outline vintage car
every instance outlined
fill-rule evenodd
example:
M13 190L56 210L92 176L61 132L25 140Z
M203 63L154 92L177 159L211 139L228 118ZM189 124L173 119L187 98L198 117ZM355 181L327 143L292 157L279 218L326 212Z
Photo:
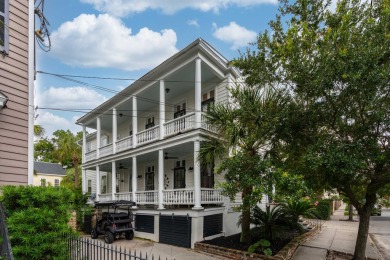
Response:
M92 224L91 237L94 239L98 238L98 236L104 234L105 243L110 244L116 239L119 239L123 234L127 240L132 240L134 237L134 229L132 223L134 219L134 216L130 209L137 204L131 201L121 200L114 201L99 202L95 203L95 209L94 213L92 217Z

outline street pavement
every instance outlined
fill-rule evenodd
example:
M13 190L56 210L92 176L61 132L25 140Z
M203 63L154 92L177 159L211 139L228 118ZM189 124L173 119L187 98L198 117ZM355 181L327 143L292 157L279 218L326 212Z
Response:
M333 251L345 254L353 255L356 241L359 222L357 221L345 221L347 217L344 214L345 204L336 210L330 220L324 222L321 229L320 233L306 242L300 245L293 256L293 260L322 260L327 259L328 252ZM390 259L390 258L382 258L378 250L369 236L366 247L366 257L373 259ZM380 242L385 233L379 233L377 233ZM385 250L389 250L386 246L390 244L383 240L385 248ZM389 222L383 222L383 225L389 225ZM379 232L380 227L376 228ZM372 227L370 226L370 232ZM390 235L390 232L386 233Z
M369 234L371 238L375 243L380 253L384 259L390 260L390 208L382 208L382 215L380 216L372 216L370 222Z

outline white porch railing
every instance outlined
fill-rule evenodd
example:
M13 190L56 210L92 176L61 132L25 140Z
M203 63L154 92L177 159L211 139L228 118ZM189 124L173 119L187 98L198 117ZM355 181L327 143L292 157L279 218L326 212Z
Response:
M133 201L132 196L133 198L132 193L133 192L118 192L120 193L115 193L115 196L116 200L128 200Z
M143 144L154 141L159 139L159 126L154 126L154 127L144 130L136 134L137 138L137 144Z
M163 190L163 204L170 205L178 205L183 204L187 205L190 204L194 204L194 190L192 189L175 189L173 190Z
M103 157L109 155L111 155L113 152L113 148L112 144L109 144L100 148L99 149L99 157Z
M215 129L213 127L212 128L210 124L208 124L207 119L207 117L205 113L202 113L201 116L201 126L202 128L207 130L210 131L215 132Z
M137 204L158 204L158 191L154 190L152 191L137 191L136 194L136 198Z
M123 151L129 149L131 149L133 147L132 136L128 136L128 137L121 139L116 142L116 148L117 152Z
M112 200L112 195L111 193L109 194L99 194L99 202L109 201Z
M96 150L92 150L94 151L90 151L85 154L85 159L86 161L90 161L96 159Z
M224 197L222 194L222 190L215 189L201 188L201 203L220 203L224 203Z
M167 136L179 133L179 132L183 132L194 128L195 126L195 113L193 112L188 114L187 114L178 118L171 120L165 123L164 122L165 134Z

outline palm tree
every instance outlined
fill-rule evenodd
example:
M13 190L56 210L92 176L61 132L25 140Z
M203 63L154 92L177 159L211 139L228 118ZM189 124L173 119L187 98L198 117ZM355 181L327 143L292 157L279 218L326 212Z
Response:
M274 146L272 142L277 125L278 116L283 108L285 101L283 93L273 88L263 89L253 88L245 86L235 86L229 90L233 101L229 103L219 103L210 107L207 115L207 119L212 128L217 132L219 137L202 143L199 155L199 159L203 165L212 165L215 159L219 159L220 163L216 169L217 173L225 172L225 178L226 182L222 184L222 188L227 195L232 198L239 192L241 192L243 201L241 223L241 242L246 243L250 241L250 215L251 209L269 184L266 177L269 173L270 159Z
M34 136L37 137L42 137L45 133L45 129L40 125L34 125Z
M72 163L75 170L75 180L74 184L75 188L79 188L79 164L81 156L81 147L77 144L78 138L76 134L76 136L68 130L67 131L59 130L54 133L54 135L57 135L57 148L54 152L59 161L63 163L70 160Z

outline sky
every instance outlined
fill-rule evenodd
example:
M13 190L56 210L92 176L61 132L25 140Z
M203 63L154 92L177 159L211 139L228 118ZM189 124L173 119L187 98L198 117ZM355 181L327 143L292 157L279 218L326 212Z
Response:
M153 68L198 38L203 38L229 60L239 57L241 52L252 47L249 43L255 42L258 34L268 28L269 21L275 18L278 6L276 0L70 0L66 1L53 0L44 2L44 15L49 23L51 49L47 53L37 46L35 94L36 116L35 124L41 125L45 130L45 135L50 137L55 130L70 130L75 133L83 129L74 123L77 119L132 83ZM58 77L50 74L80 76L82 77ZM93 77L118 78L118 80L97 79Z

